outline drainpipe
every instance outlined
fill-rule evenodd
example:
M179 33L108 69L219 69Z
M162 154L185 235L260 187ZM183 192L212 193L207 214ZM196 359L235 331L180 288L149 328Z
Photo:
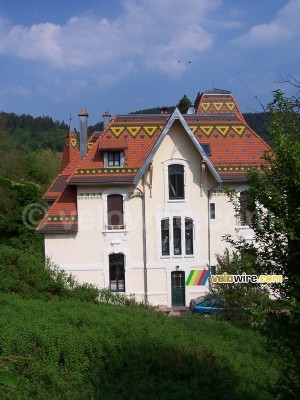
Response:
M144 275L144 301L145 305L148 305L148 298L147 271L147 260L146 243L147 245L146 238L146 219L145 214L146 216L145 205L145 190L143 186L143 193L138 187L134 188L139 191L141 195L142 203L142 219L143 239L143 255Z
M208 268L210 272L211 270L211 238L210 221L210 197L213 190L214 189L217 187L221 186L221 182L220 184L215 185L210 189L209 189L207 193L208 193Z

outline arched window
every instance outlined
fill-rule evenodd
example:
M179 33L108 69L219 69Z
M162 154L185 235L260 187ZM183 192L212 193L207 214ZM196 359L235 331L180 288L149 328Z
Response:
M110 229L123 229L125 228L124 223L123 202L123 196L119 194L112 194L107 196L107 228Z
M109 272L110 286L110 290L116 292L125 292L125 259L124 254L120 253L109 254Z
M185 195L184 190L184 166L180 164L172 164L168 166L168 175L169 195L169 199L171 200L180 199L184 199Z

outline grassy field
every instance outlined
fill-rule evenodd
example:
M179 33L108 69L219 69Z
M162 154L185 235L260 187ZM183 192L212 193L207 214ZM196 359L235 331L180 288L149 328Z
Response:
M248 399L259 400L276 398L273 393L278 382L280 362L266 346L266 339L257 331L249 327L192 315L185 317L168 317L156 311L136 306L115 306L71 300L57 300L50 301L25 299L13 294L2 294L0 298L0 357L12 361L12 368L18 376L17 388L0 387L0 399L82 400L103 399L121 400L166 399Z

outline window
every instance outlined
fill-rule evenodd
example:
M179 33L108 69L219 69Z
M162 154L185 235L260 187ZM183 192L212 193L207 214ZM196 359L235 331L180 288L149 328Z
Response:
M162 254L163 256L170 255L170 244L169 219L163 219L161 222L161 238Z
M194 254L194 226L193 219L186 217L187 218L177 217L170 218L172 219L166 218L161 220L161 256L180 256L184 255L188 256Z
M248 191L243 191L241 192L240 193L240 198L239 196L240 205L239 203L240 209L239 208L240 213L239 217L240 221L240 225L245 226L251 225L252 217L252 213L249 209L249 196Z
M185 218L185 254L188 255L193 255L193 220L190 218Z
M210 144L204 143L200 143L201 146L203 150L207 156L211 156L212 154Z
M168 168L168 175L169 195L169 199L171 200L180 199L184 199L184 166L179 164L171 164Z
M111 230L114 229L125 229L124 221L123 204L123 196L119 194L112 194L107 196L107 229Z
M174 251L174 255L180 255L182 254L181 245L181 218L179 217L174 217L173 220L173 239Z
M125 259L124 254L120 253L115 253L117 254L110 254L109 257L109 272L110 286L110 290L116 292L125 292Z
M210 203L210 219L215 219L215 203Z
M107 151L103 153L103 154L104 167L106 168L111 167L109 168L123 167L124 163L124 152L119 150L115 151Z
M116 167L121 165L120 162L121 157L120 152L116 151L112 151L107 153L108 165L108 167Z

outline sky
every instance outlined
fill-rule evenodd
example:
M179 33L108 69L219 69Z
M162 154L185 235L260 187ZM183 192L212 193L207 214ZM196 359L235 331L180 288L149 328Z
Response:
M82 1L66 0L0 0L0 111L31 115L35 117L45 115L55 120L68 122L71 114L73 125L77 127L78 114L83 107L89 114L88 124L92 125L102 120L102 114L108 110L112 115L125 114L147 108L176 105L185 93L193 103L198 93L214 87L231 91L243 112L257 112L272 99L274 89L280 89L288 96L296 90L290 85L282 82L290 76L300 81L300 22L300 0L86 0Z

